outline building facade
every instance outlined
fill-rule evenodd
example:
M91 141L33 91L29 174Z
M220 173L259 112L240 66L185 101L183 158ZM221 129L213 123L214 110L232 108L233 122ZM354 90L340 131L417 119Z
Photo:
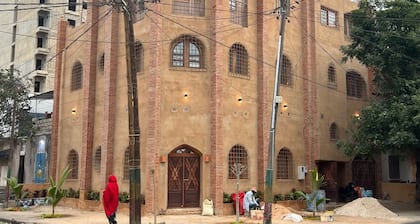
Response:
M0 37L0 41L2 44L2 53L0 56L0 68L15 70L17 75L21 76L23 80L27 81L31 93L37 94L53 90L54 86L54 76L57 34L56 28L58 21L63 20L68 21L70 27L74 27L83 23L86 16L86 10L87 4L84 8L81 0L70 0L66 1L54 0L23 0L6 1L0 1L2 8L0 15L0 30L2 30Z
M280 21L276 12L278 1L234 0L218 1L214 0L184 1L173 0L145 4L146 10L135 15L134 30L134 46L139 107L140 130L141 192L145 195L146 209L150 213L155 206L159 211L182 207L199 207L205 198L213 200L216 214L223 214L223 192L233 193L236 189L235 167L243 167L239 182L240 190L246 190L255 185L263 192L269 149L269 138ZM371 76L368 69L355 60L342 64L340 46L350 43L348 13L357 7L357 3L349 0L331 1L304 0L291 3L285 31L282 70L279 87L282 99L277 118L274 157L274 180L273 193L285 194L293 189L308 190L309 181L304 170L317 168L325 176L328 183L326 187L327 197L337 200L339 187L343 187L350 181L357 181L361 185L376 189L378 161L346 157L336 146L336 141L346 137L346 130L350 129L352 119L357 119L359 110L369 98ZM69 29L66 20L58 24L57 52L64 52L56 57L55 97L49 173L56 178L67 165L73 169L66 183L66 187L80 190L81 201L90 190L103 191L108 174L116 175L122 191L129 191L129 153L126 49L124 20L121 12L109 6L88 8L86 23L75 29ZM71 38L79 33L85 33L78 39Z

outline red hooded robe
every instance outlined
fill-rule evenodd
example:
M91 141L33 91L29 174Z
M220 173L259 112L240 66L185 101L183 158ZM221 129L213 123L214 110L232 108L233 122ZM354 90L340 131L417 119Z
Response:
M109 179L104 192L103 195L103 203L106 216L109 217L115 212L116 212L118 206L119 200L119 190L116 177L113 175L109 175Z

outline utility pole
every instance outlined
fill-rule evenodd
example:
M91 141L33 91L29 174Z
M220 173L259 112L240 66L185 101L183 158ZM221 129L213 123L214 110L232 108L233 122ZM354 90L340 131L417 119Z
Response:
M278 106L282 101L282 97L278 94L280 93L279 82L280 77L283 70L282 66L284 34L285 30L286 20L289 13L290 5L290 0L280 0L280 7L278 8L280 16L281 23L280 24L280 30L278 42L277 59L276 64L274 88L273 94L272 111L269 144L268 153L268 157L265 182L266 186L265 191L265 198L266 202L264 208L264 217L263 224L272 224L272 213L273 191L272 187L273 185L273 163L275 148L275 141L276 125Z
M140 162L140 129L138 111L138 98L136 70L134 48L133 14L134 10L134 4L129 0L113 0L111 3L117 6L117 8L121 8L124 14L125 32L127 76L127 83L128 87L127 91L129 123L129 143L130 149L129 172L129 192L130 196L129 207L129 224L141 224L141 186L140 179L141 181Z

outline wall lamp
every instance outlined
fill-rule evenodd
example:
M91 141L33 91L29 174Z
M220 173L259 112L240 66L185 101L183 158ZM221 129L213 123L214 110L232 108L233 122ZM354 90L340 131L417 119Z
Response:
M188 92L184 92L184 99L188 99L189 95Z
M76 108L72 108L72 112L71 110L72 115L76 115L77 111Z
M239 103L242 103L243 100L241 96L240 95L237 99L238 104Z

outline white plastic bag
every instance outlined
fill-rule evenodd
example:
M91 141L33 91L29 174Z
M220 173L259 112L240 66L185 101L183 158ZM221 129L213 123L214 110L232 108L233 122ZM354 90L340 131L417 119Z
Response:
M202 211L202 215L205 216L212 216L214 212L213 211L213 204L212 200L208 199L204 199L203 202Z

